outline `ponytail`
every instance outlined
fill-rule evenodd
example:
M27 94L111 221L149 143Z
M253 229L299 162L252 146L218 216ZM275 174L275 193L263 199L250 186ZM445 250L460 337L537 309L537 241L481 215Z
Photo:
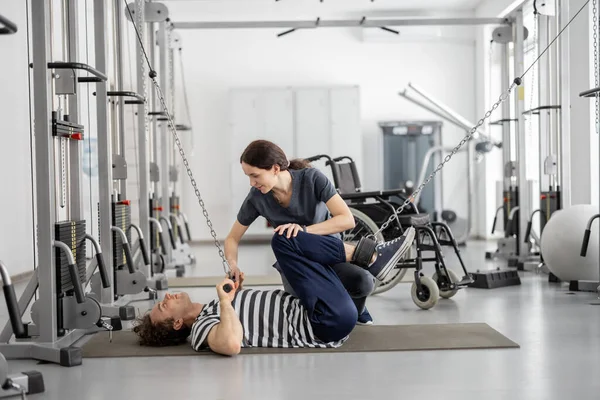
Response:
M289 164L288 169L294 170L298 170L306 168L311 168L310 162L304 159L292 159Z

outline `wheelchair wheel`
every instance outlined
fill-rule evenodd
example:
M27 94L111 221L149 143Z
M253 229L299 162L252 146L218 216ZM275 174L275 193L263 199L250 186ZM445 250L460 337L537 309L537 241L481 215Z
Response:
M351 230L344 232L343 237L345 242L352 244L357 244L359 240L363 237L373 234L379 230L379 228L372 219L362 212L351 207L349 208L355 219L355 227ZM371 295L382 293L394 287L404 276L406 272L406 269L396 268L388 274L385 281L376 281L376 286ZM379 242L385 241L383 235L381 232L374 237Z
M451 283L455 283L455 284L461 280L453 270L447 268L448 276L446 276L442 273L443 274L438 274L438 272L435 272L432 278L434 282L438 285L439 289L440 297L448 299L456 295L459 289L457 287L453 290L443 290L441 286L446 286Z
M433 307L437 304L440 295L438 287L436 282L432 279L428 277L424 276L420 278L422 290L421 292L418 292L417 284L415 281L412 285L411 290L411 296L415 304L420 308L425 310L429 309Z

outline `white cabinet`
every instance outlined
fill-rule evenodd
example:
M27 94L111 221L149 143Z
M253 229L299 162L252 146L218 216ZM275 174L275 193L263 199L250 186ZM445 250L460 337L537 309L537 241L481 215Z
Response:
M266 139L278 144L286 153L288 158L307 157L319 154L327 154L332 157L351 156L357 163L360 172L362 168L362 138L360 124L360 100L358 87L317 88L244 88L231 90L229 101L229 113L232 142L230 160L232 207L231 214L234 219L250 188L248 178L244 175L239 163L240 155L250 142L257 139ZM272 231L261 217L248 230L247 235L267 235ZM330 168L323 162L316 162L313 166L320 169L331 179Z

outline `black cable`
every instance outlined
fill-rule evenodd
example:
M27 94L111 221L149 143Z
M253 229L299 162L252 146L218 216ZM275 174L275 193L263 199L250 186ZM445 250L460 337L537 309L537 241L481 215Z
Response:
M583 6L580 9L569 21L566 25L549 44L540 54L532 64L527 69L521 76L521 77L516 79L522 80L523 78L529 71L540 59L553 44L562 34L569 26L573 21L583 10L589 3L589 0L587 0ZM520 85L520 81L518 84Z
M182 53L182 49L180 46L179 50L179 54L181 74L181 78L184 97L184 100L187 118L189 124L192 132L191 137L192 150L195 148L194 143L193 126L190 113L189 102L187 92L187 87L185 78L184 73L183 58Z
M86 85L87 95L87 114L88 126L90 130L87 136L88 152L88 157L89 163L88 168L89 184L89 201L90 217L93 222L94 220L93 195L92 184L93 180L92 171L92 165L93 157L91 149L91 122L89 86L90 85ZM86 48L86 63L89 64L89 40L88 31L87 28L85 32ZM88 2L89 1L85 0L85 26L88 27ZM92 223L90 227L92 237L94 234L95 228L95 224Z
M152 78L156 77L157 75L150 63L148 56L146 52L145 47L142 42L141 37L134 20L133 15L130 9L129 8L126 0L123 0L123 1L131 19L133 25L144 55L147 63L150 69L149 76Z
M33 270L37 270L37 253L35 250L37 242L37 227L36 220L35 199L36 195L34 178L35 174L34 155L34 131L33 122L34 120L32 108L31 82L32 68L29 68L28 75L29 100L30 126L30 160L31 176L32 200L31 204L32 208L32 224L33 240L32 242L34 251L33 252ZM33 66L32 61L30 41L29 6L29 2L26 0L26 25L27 45L28 65ZM37 302L37 290L34 297Z

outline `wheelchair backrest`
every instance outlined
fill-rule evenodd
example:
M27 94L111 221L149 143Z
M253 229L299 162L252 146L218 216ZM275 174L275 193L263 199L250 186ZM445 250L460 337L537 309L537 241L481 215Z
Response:
M360 192L361 188L360 179L359 179L354 161L348 162L336 162L334 167L337 167L338 177L338 188L341 194L344 194Z
M338 185L339 192L342 194L354 193L357 191L351 171L348 164L344 163L341 163L334 166L338 168L338 176L339 180Z

